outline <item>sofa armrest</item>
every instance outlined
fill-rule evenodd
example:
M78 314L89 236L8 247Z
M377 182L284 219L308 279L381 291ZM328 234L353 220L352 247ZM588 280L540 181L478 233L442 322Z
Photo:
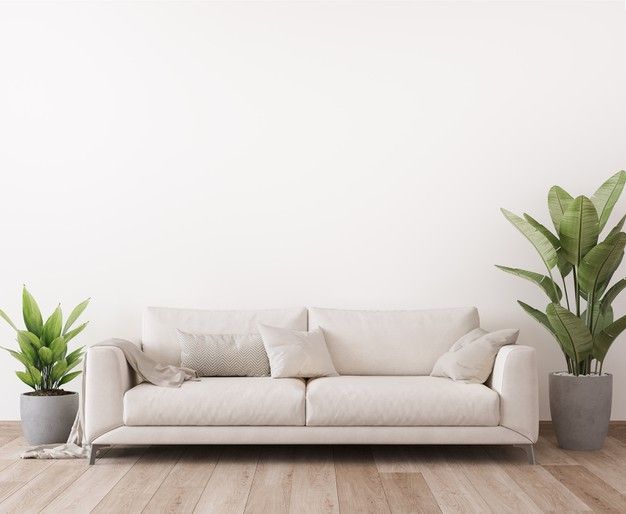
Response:
M515 431L526 437L533 443L537 442L539 424L538 403L538 382L535 349L529 346L509 345L501 348L497 354L489 386L500 395L500 425Z
M134 374L128 365L123 353L119 348L99 346L89 348L86 357L85 367L84 404L84 426L86 442L90 443L103 434L113 429L123 425L123 399L125 392L134 386L135 378Z

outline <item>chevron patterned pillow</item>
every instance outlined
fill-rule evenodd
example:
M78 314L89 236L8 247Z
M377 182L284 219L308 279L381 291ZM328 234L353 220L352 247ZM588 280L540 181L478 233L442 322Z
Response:
M177 335L181 350L181 365L196 370L199 376L270 376L270 368L267 354L261 336L257 334L191 334L177 330Z

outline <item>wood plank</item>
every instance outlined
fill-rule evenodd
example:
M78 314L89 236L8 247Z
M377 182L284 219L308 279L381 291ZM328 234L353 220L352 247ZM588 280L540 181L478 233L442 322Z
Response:
M626 498L583 466L579 465L563 465L561 466L544 466L544 468L588 505L593 511L614 512L622 512L626 511Z
M422 474L418 473L397 472L395 473L381 473L381 478L387 501L392 514L399 514L442 513L438 505Z
M575 465L576 461L564 451L557 446L555 436L542 435L538 439L537 443L535 445L535 452L537 463L544 465Z
M21 433L19 432L12 431L8 430L4 430L0 431L0 447L3 446L8 443L19 437Z
M623 443L626 443L626 421L612 421L609 426L609 436L618 440Z
M15 460L20 458L21 454L28 449L32 447L25 439L22 435L13 439L4 445L0 446L0 459L11 459Z
M415 446L411 445L374 445L371 448L379 473L419 473L420 469L419 449Z
M181 456L182 447L156 447L148 449L145 453L97 505L92 512L110 512L114 513L125 512L139 512L144 508Z
M213 512L224 514L244 512L246 504L258 461L258 448L254 446L231 446L223 448L220 457L211 477L204 490L198 502L194 511L202 513Z
M215 446L192 446L187 448L168 476L163 482L146 507L143 512L149 513L164 512L172 513L193 512L196 505L214 470L219 458L220 448Z
M377 468L369 447L356 446L354 447L342 446L334 448L334 453L337 487L340 512L346 514L351 512L358 513L375 513L390 512Z
M339 504L337 492L335 468L333 459L332 448L328 446L304 446L299 448L295 458L290 501L290 514L298 514L304 512L312 514L339 514Z
M622 494L626 494L626 450L620 442L608 436L603 447L600 451L574 451L568 450L564 451L573 461L574 465L578 464L583 466L593 473Z
M18 460L11 465L0 471L0 502L4 500L50 466L52 465L52 461L48 460Z
M453 462L458 462L465 475L493 511L497 512L513 512L540 513L541 511L538 507L513 479L494 463L483 449L478 447L472 447L459 450L459 452L448 457Z
M460 463L454 463L450 454L454 449L447 447L431 447L423 449L427 458L425 463L421 465L421 472L442 511L446 513L482 513L490 511L488 505L466 476Z
M52 514L61 512L66 513L81 513L90 512L101 501L132 467L145 452L145 448L121 448L117 447L108 450L104 456L97 459L95 465L87 467L86 471L73 483L57 496L42 512Z
M542 511L553 512L582 512L590 510L588 506L584 503L545 469L539 465L533 465L523 464L521 465L509 465L503 466L506 472L526 493L532 500Z
M289 510L294 469L294 448L287 446L269 446L261 449L253 481L246 505L245 512L251 514L263 514L267 513L278 514L283 513L287 514Z
M87 470L87 466L85 460L57 460L29 481L0 504L0 512L8 513L38 512L45 507Z

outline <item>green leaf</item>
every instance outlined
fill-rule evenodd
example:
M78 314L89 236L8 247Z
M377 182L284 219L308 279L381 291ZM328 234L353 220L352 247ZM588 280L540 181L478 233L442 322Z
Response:
M556 335L553 328L550 323L546 314L539 310L523 302L518 300L517 303L532 317L542 325L556 338Z
M27 367L29 365L34 365L34 362L30 360L28 356L25 354L17 352L8 348L2 347L2 348L8 352L25 366Z
M26 331L18 331L18 337L22 337L26 339L35 349L39 349L42 345L40 339L34 334L30 332Z
M25 286L23 288L22 303L23 318L28 331L41 338L43 327L43 322L41 313L37 303L32 295L28 291Z
M30 374L26 372L17 371L15 372L17 376L21 380L26 384L32 388L35 389L35 383L32 378Z
M611 231L610 231L605 240L609 239L619 232L621 232L625 222L626 222L626 215L625 214Z
M626 316L623 316L607 326L594 337L593 350L593 357L602 363L611 345L626 327Z
M603 183L593 195L591 199L596 209L599 219L599 229L602 230L609 218L615 204L619 198L626 182L626 171L623 170L618 172Z
M66 371L68 371L72 369L81 363L80 359L73 361L72 363L68 363Z
M560 342L565 353L577 363L585 359L591 354L593 347L593 342L591 333L583 321L568 310L555 303L550 303L547 307L546 313L549 321Z
M626 278L624 278L615 283L604 295L600 303L600 310L604 312L609 308L610 308L613 301L626 286Z
M562 296L561 290L555 282L550 277L534 272L516 268L512 268L498 265L495 266L501 270L533 282L541 288L552 302L557 303L561 300Z
M72 364L75 361L79 361L82 355L83 355L83 351L82 350L86 347L84 346L81 347L73 351L65 357L68 363L68 364Z
M37 348L33 347L33 346L27 336L25 331L18 331L17 338L18 344L21 350L33 363L37 362L38 357Z
M32 378L35 385L40 385L41 383L42 377L41 373L36 367L32 366L27 366L29 372Z
M42 346L38 351L39 357L41 361L44 365L50 365L53 361L53 354L49 347Z
M84 301L76 306L72 311L69 316L67 320L62 333L65 335L74 323L87 307L90 301L89 298Z
M78 371L70 373L69 373L65 375L61 378L59 382L59 386L64 384L72 380L82 373L82 371Z
M553 234L550 230L526 213L523 216L530 224L544 235L552 244L557 252L557 266L562 277L567 277L573 268L572 264L568 262L562 249L560 241L557 236Z
M67 370L68 366L66 360L59 360L53 367L51 373L52 382L56 382L60 380Z
M62 312L60 306L58 306L46 322L43 328L43 333L42 337L44 345L47 346L55 339L61 335L62 321Z
M565 256L571 264L578 266L582 258L596 245L599 233L598 216L595 208L589 199L583 196L580 196L573 200L565 212L560 222L559 234L562 247L565 252Z
M67 350L67 346L65 340L63 336L59 336L51 343L49 347L52 353L53 361L56 361L64 357L65 353Z
M593 334L597 333L613 322L613 311L611 307L604 313L596 306L593 311L593 318L592 322L593 330ZM581 314L580 318L583 320L586 320L587 314L587 308Z
M64 335L65 341L67 344L72 339L83 331L89 322L86 322L74 329Z
M614 320L614 316L612 307L609 307L604 313L600 309L596 309L598 314L594 314L593 329L594 334L599 333L611 324L612 324Z
M13 329L17 331L18 330L14 323L12 321L4 311L0 309L0 317L2 317Z
M565 212L573 200L573 197L559 186L554 186L549 190L548 199L548 205L551 218L557 233L559 233L561 220Z
M552 269L557 263L557 254L554 247L547 237L525 220L505 209L501 209L502 212L507 219L528 239L538 252L548 269Z
M626 243L626 233L620 232L608 241L603 242L594 247L582 258L578 271L578 280L581 287L588 293L594 294L604 282L610 278L620 264Z

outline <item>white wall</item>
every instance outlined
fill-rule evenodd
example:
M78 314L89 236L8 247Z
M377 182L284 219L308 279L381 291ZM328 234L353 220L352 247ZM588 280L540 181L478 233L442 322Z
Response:
M516 298L541 306L544 301L539 290L492 267L496 263L542 270L532 249L498 212L499 206L532 213L548 223L545 195L554 182L575 193L591 193L602 180L626 165L626 13L620 0L614 3L443 4L380 3L82 4L0 4L0 222L3 246L0 273L0 306L17 319L21 284L25 282L48 311L60 300L67 309L88 295L94 298L88 316L93 322L81 341L88 344L113 336L139 338L141 308L147 304L223 308L264 308L308 305L353 308L400 308L478 305L486 328L521 326L521 342L535 346L539 352L542 418L547 418L547 372L564 366L554 342L515 305ZM0 354L0 419L17 419L21 384L13 374L14 360ZM626 419L626 336L611 351L606 369L615 374L613 419ZM3 345L11 345L11 330L2 326ZM619 313L626 311L626 295L615 304Z

